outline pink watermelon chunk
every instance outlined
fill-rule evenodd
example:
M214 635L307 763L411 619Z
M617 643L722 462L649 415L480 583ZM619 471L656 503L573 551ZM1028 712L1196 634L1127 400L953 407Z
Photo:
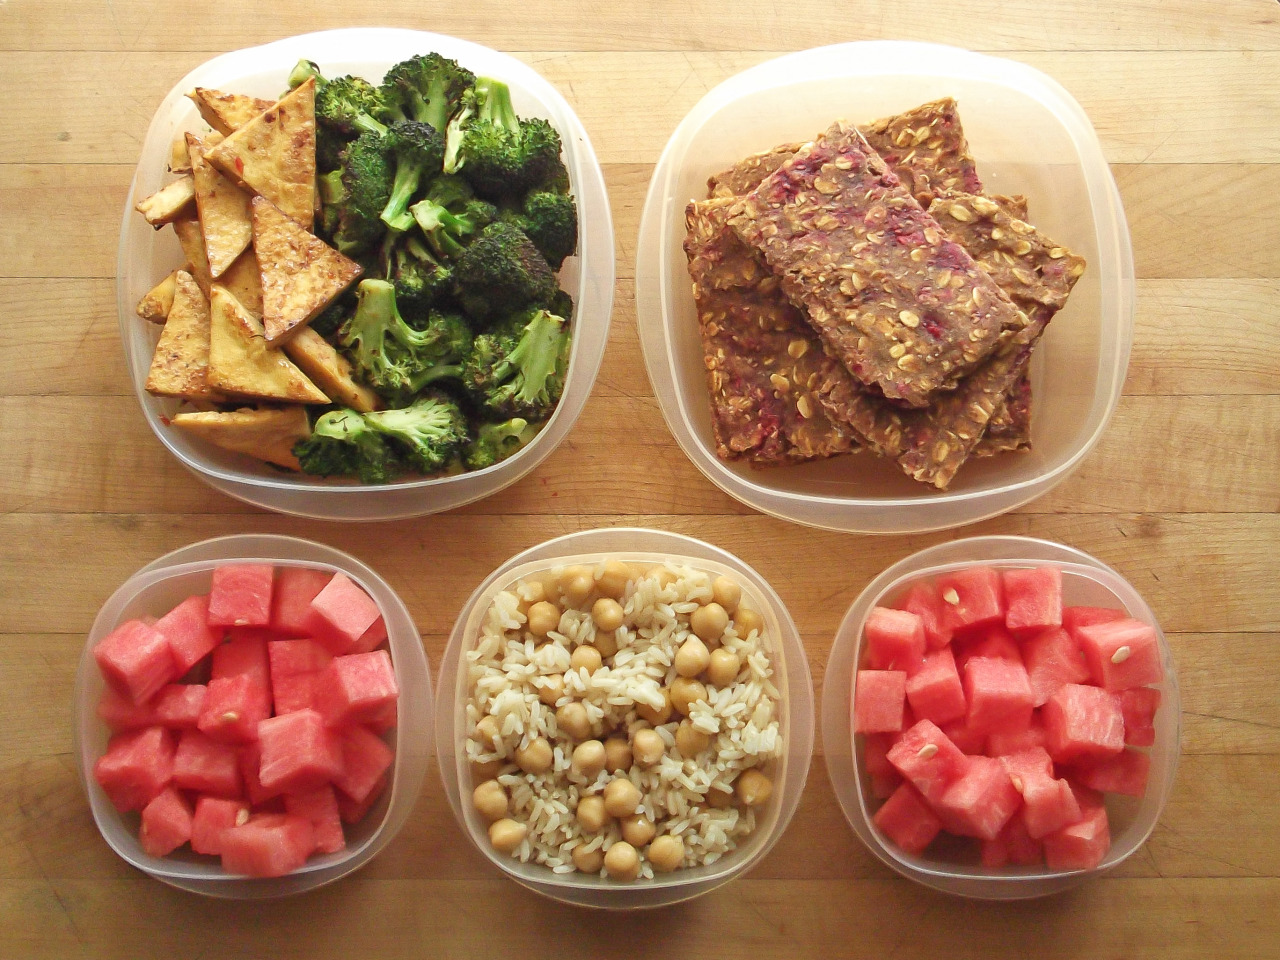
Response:
M343 822L349 824L360 823L381 797L390 780L389 774L384 773L364 800L360 801L354 800L341 791L336 792L341 817Z
M336 654L348 653L356 643L374 624L380 615L377 605L368 594L346 575L339 571L311 602L311 609L322 619L329 629L327 635L315 637L330 647L331 651Z
M200 684L169 684L160 690L153 702L153 706L156 722L172 729L180 729L196 727L208 692L207 686Z
M1101 759L1120 752L1124 746L1123 717L1118 696L1094 686L1078 684L1067 684L1060 688L1043 706L1047 750L1057 763L1071 763L1078 760Z
M229 873L260 877L276 877L285 875L303 866L315 846L314 830L310 821L304 817L285 814L267 814L252 817L247 823L224 830L221 835L221 854L223 869Z
M1088 681L1090 674L1078 644L1066 630L1059 627L1045 629L1035 634L1025 641L1022 649L1024 662L1027 669L1035 706L1039 707L1063 685L1069 683L1083 683Z
M173 763L173 781L179 788L222 797L234 798L239 796L241 791L241 781L236 750L233 746L211 739L198 730L185 730L180 735Z
M398 700L398 687L390 657L386 650L377 650L372 652L335 657L323 673L315 689L316 707L330 726L346 725L377 718L387 707Z
M981 756L970 757L962 775L950 785L933 805L934 809L945 828L953 833L993 841L1021 805L1022 799L1000 761Z
M348 653L355 653L370 652L380 647L387 641L389 634L383 618L380 614L377 619L357 640Z
M257 809L280 795L280 789L268 789L262 785L259 775L261 767L261 746L256 740L240 745L237 751L239 768L244 788L244 794L252 805Z
M963 644L961 649L957 654L957 666L962 670L965 663L976 657L983 657L991 659L1001 659L1023 664L1023 657L1017 642L1009 631L1002 625L997 624L978 630L970 641Z
M943 602L935 584L930 581L921 581L912 585L905 596L894 606L898 608L913 613L920 617L924 628L928 648L936 650L944 647L951 643L952 631L943 625Z
M976 732L988 733L998 730L1024 729L1029 726L1034 704L1027 672L1021 663L1002 659L975 657L965 664L963 684L968 704L967 726Z
M1002 571L1002 582L1006 606L1005 625L1009 630L1019 635L1045 628L1061 626L1062 620L1062 574L1060 568L1046 565L1030 569L1009 569Z
M874 733L897 732L902 729L903 715L907 677L906 672L895 670L859 670L856 676L853 708L855 733Z
M957 720L942 726L942 730L965 755L970 756L985 754L986 750L987 733L972 729L963 718Z
M109 740L106 752L94 764L94 777L118 811L125 812L142 809L166 788L174 777L175 761L175 749L173 735L163 727L153 726L145 729L118 734Z
M339 737L342 760L342 772L334 778L334 785L355 802L360 802L366 799L392 765L395 757L391 747L375 734L359 725L340 731Z
M270 625L273 630L285 637L302 638L314 637L318 629L323 629L323 621L311 606L311 602L330 581L333 574L327 571L301 567L282 567L278 572L273 594Z
M867 649L867 660L870 668L876 670L900 670L911 676L922 665L926 644L923 622L919 616L910 612L883 607L875 607L869 612L864 628L864 638Z
M269 660L267 650L267 641L259 636L231 639L215 648L212 653L211 672L211 679L225 678L243 674L249 676L257 685L269 689L270 679Z
M1005 613L1002 582L999 571L993 567L973 567L938 576L937 585L943 604L943 626L958 634L966 633L982 627L1003 623Z
M154 711L150 703L136 704L130 699L117 691L112 687L108 686L103 689L95 714L114 732L140 729L158 723Z
M896 770L918 790L932 804L966 769L968 759L937 725L928 720L920 720L903 734L887 753L887 758Z
M259 725L259 738L261 749L259 779L265 790L281 792L300 792L315 789L341 776L343 769L341 745L336 733L326 728L323 718L314 710L306 709L263 720Z
M1157 633L1153 626L1132 618L1077 627L1073 634L1080 646L1094 682L1113 693L1158 683L1163 679L1164 673Z
M1047 751L1040 747L1034 747L1016 753L1002 756L997 759L1008 773L1015 788L1021 793L1025 784L1033 779L1054 779L1054 764Z
M1046 741L1045 730L1038 712L1033 712L1030 724L1024 729L998 730L989 734L987 738L987 755L998 757L1017 753L1032 748L1043 748Z
M315 706L314 688L322 672L333 659L326 647L313 639L290 639L274 641L268 644L272 690L276 715Z
M266 626L270 623L271 603L274 570L270 565L256 564L223 564L213 570L208 613L209 624L216 626Z
M1042 839L1047 835L1080 820L1083 814L1067 780L1033 776L1024 780L1021 792L1024 804L1022 814L1029 836L1036 839Z
M336 795L332 786L325 785L315 790L298 793L286 793L283 798L287 814L303 817L312 823L314 837L314 852L325 853L335 853L345 848L346 843Z
M1100 806L1085 813L1081 820L1043 838L1045 861L1052 870L1084 870L1096 868L1105 857L1110 845L1109 825L1105 809Z
M1138 750L1126 749L1113 756L1076 765L1071 772L1077 782L1094 790L1118 793L1141 798L1145 794L1150 768L1150 755Z
M916 717L930 720L941 725L962 717L967 713L967 704L960 677L952 651L948 646L930 652L924 657L923 664L907 681L905 687L906 696Z
M94 646L93 654L105 681L135 704L144 704L162 687L178 676L169 644L162 633L153 626L139 620L129 620L117 627Z
M221 855L221 835L224 830L248 822L250 815L249 805L242 800L207 796L200 796L196 802L192 823L190 843L193 851L200 854Z
M1073 606L1063 608L1062 624L1063 628L1071 631L1081 626L1123 619L1128 615L1122 610L1118 609L1087 606Z
M233 743L247 742L257 737L259 722L270 716L270 690L249 673L213 678L208 685L208 692L197 723L199 729L212 739Z
M885 802L873 816L873 823L901 849L910 854L918 855L931 843L941 829L941 822L916 790L909 784L903 783Z
M212 651L222 639L222 631L208 623L209 595L196 595L185 599L156 622L155 628L164 635L170 647L175 666L175 675L181 676Z
M1154 718L1161 700L1161 693L1158 689L1146 687L1127 689L1120 693L1121 708L1124 722L1126 744L1137 746L1152 746L1155 741Z
M142 809L139 839L145 852L154 857L164 857L191 839L193 814L190 804L177 790L169 785Z
M1043 848L1041 842L1031 837L1028 832L1021 816L1013 816L995 841L983 841L984 865L996 865L987 863L988 845L998 846L1004 862L999 865L1009 864L1027 866L1037 865L1043 862Z

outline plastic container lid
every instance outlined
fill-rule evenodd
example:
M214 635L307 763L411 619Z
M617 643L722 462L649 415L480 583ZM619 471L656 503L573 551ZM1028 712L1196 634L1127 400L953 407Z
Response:
M887 41L842 44L790 54L739 73L710 91L679 124L655 168L644 207L637 250L636 309L645 364L667 423L683 451L712 482L742 502L771 515L826 529L872 533L917 532L958 526L999 514L1039 497L1072 472L1098 440L1119 400L1131 348L1135 286L1132 251L1120 197L1094 130L1079 104L1054 80L1024 64L939 45ZM893 462L871 455L848 456L766 470L717 458L712 432L703 353L684 249L686 204L705 197L707 178L754 152L812 138L840 117L861 124L946 96L956 98L964 130L987 191L1026 195L1032 224L1087 259L1088 269L1038 345L1030 367L1036 418L1032 451L968 461L945 493L911 480Z
M162 556L137 572L113 593L95 618L77 670L74 700L74 749L80 760L79 774L98 828L112 849L134 867L170 885L201 894L232 899L262 899L298 893L333 882L357 870L379 853L403 827L417 800L434 746L430 732L434 705L428 664L412 616L387 583L365 564L333 548L298 538L256 534L229 536L203 541ZM395 753L391 784L360 823L346 826L347 847L338 853L312 856L301 869L280 878L251 878L225 873L214 858L196 855L186 848L160 859L145 852L138 841L137 814L120 814L92 775L93 764L105 751L110 732L95 712L105 686L91 649L124 620L147 615L160 616L191 594L208 592L213 569L231 561L305 567L344 572L375 599L388 629L388 645L400 690L396 728L387 735Z
M1055 893L1120 864L1140 848L1152 832L1171 791L1180 753L1180 695L1170 648L1153 612L1132 586L1114 570L1084 552L1054 542L1014 536L993 536L964 539L941 544L907 557L882 573L856 599L836 632L822 690L821 722L828 775L846 819L873 854L901 875L941 891L979 899L1023 899ZM851 728L853 676L859 662L864 625L871 608L893 602L912 582L933 578L942 573L975 565L1021 568L1052 564L1063 570L1063 604L1123 608L1128 615L1156 627L1166 678L1156 686L1162 697L1154 719L1155 744L1146 750L1151 760L1146 793L1141 799L1107 793L1106 804L1111 830L1111 847L1101 864L1091 871L1054 871L1045 866L987 869L976 863L945 862L927 855L913 856L897 848L872 822L873 806Z
M552 85L524 63L484 46L437 34L402 29L354 28L300 35L218 56L187 74L165 97L149 126L124 211L118 252L117 281L118 316L128 368L148 425L180 462L215 488L238 499L282 513L335 520L393 519L452 509L493 494L527 475L563 441L581 412L596 378L607 340L615 278L613 227L603 175L584 128L572 108ZM160 328L137 317L136 304L150 288L184 260L172 230L155 231L134 209L134 202L162 187L172 139L180 132L205 130L194 104L184 95L198 86L274 99L287 89L287 75L300 58L316 61L326 76L356 74L378 82L387 67L405 58L432 51L457 60L475 73L506 81L517 113L547 118L561 135L565 160L579 213L579 254L566 260L558 276L574 301L573 342L563 395L553 415L535 440L509 459L483 470L374 487L285 473L251 458L218 449L164 423L178 408L178 401L148 395L144 387Z
M441 667L442 684L449 694L437 700L436 727L438 759L447 797L461 827L484 856L511 878L534 891L554 899L583 906L621 909L663 906L697 897L740 875L763 858L785 831L801 796L812 752L814 707L811 678L800 637L781 599L755 570L724 550L683 535L641 528L608 528L569 534L527 549L500 566L477 588L458 616ZM577 873L557 874L537 863L524 863L496 852L488 841L485 822L463 796L469 797L470 776L463 748L465 737L466 676L460 658L479 635L480 625L494 595L530 573L573 563L589 564L609 558L638 562L673 561L715 574L728 573L738 580L752 607L762 614L768 635L780 640L771 654L781 698L779 717L785 748L778 762L773 798L760 816L755 830L732 852L713 863L625 883Z

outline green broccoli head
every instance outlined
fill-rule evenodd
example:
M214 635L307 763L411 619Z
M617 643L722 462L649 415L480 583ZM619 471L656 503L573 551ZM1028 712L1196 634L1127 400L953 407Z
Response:
M554 270L558 270L566 258L576 251L578 236L578 221L576 203L571 195L535 188L524 196L520 213L515 215L514 222L531 240Z
M571 340L567 321L545 309L535 309L510 318L492 332L475 336L471 353L463 364L463 381L473 398L489 416L499 419L520 418L528 420L543 420L552 412L562 393Z
M322 127L349 139L364 133L386 134L387 127L376 118L384 109L383 100L378 88L362 78L354 76L342 76L317 85L315 100L315 118Z
M292 69L287 79L288 86L292 90L314 77L318 87L322 86L327 82L323 76L319 65L314 62L304 58L299 60Z
M554 175L562 165L560 137L549 122L540 118L519 119L512 106L509 87L503 82L481 77L475 84L475 103L470 115L459 114L460 121L446 150L445 172L460 172L481 196L498 199L517 196Z
M408 119L429 124L442 133L460 106L463 97L475 83L474 74L456 62L435 52L416 56L396 64L387 70L379 88L384 102L383 116L389 120Z
M348 145L344 153L341 180L347 199L337 204L337 226L333 233L334 245L344 254L351 255L365 250L379 241L385 232L385 225L379 217L390 199L394 181L395 167L394 157L386 138L373 133L363 133Z
M466 467L471 470L477 470L492 466L510 457L529 443L540 431L543 424L529 422L521 418L513 418L502 422L482 424L477 430L475 438L466 447L463 457Z
M407 209L412 198L423 181L439 173L444 153L444 140L442 134L430 124L410 120L393 123L388 129L386 140L395 158L395 172L390 198L379 216L392 229L402 232L412 227L413 219Z
M391 275L398 303L419 309L428 308L449 298L452 281L450 269L435 258L420 237L415 234L407 234L398 239L392 254Z
M371 428L390 442L400 454L404 463L424 474L436 473L448 467L468 442L466 419L457 404L443 393L431 391L418 398L410 406L365 414L364 419Z
M367 484L388 483L400 469L395 454L381 435L371 428L359 412L348 409L338 409L321 415L315 422L310 436L294 445L293 451L304 473L321 476L352 476Z
M528 306L545 306L551 303L559 288L554 272L537 248L521 230L509 223L498 221L488 225L461 253L453 266L454 294L466 313L477 321L484 322L519 311Z

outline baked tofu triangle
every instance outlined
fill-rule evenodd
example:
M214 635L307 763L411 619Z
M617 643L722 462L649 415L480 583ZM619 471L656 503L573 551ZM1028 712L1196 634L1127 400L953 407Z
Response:
M210 315L207 301L192 276L184 270L176 274L174 300L157 344L145 386L146 390L154 395L192 400L220 401L224 398L208 383L208 369L210 342Z
M211 411L176 414L171 421L174 425L218 447L291 469L300 470L300 464L292 452L294 444L310 436L311 430L305 407L290 406L282 408L246 408L228 412Z
M316 171L316 136L314 103L315 81L311 77L265 111L249 120L206 153L206 159L228 176L276 204L284 213L309 229L313 221Z
M248 246L252 238L252 225L250 215L250 196L205 160L205 146L195 135L187 134L187 141L194 182L196 202L211 278L221 277Z
M307 404L324 404L329 402L328 396L316 387L281 351L266 344L261 323L223 287L214 284L210 303L211 327L208 379L211 385L229 394L265 400Z
M274 105L274 101L266 100L241 94L227 93L213 89L197 87L187 95L195 104L203 119L215 130L221 134L228 135Z
M267 342L279 342L310 321L361 274L362 267L323 242L265 198L256 196L252 201L253 245L259 263L263 301L263 320Z

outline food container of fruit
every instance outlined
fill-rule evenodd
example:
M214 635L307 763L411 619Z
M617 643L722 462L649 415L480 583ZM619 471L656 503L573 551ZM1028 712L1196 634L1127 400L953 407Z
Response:
M1138 850L1152 832L1173 786L1179 754L1180 698L1171 652L1154 613L1130 583L1099 560L1069 546L1032 538L991 536L949 541L907 557L878 576L852 604L835 637L823 689L822 725L829 776L847 821L876 857L903 876L942 891L980 899L1020 899L1055 893L1117 866ZM876 725L877 684L902 666L906 696L898 706L906 732L864 733L898 726L899 721ZM943 764L951 750L964 748L957 770L922 769L922 764ZM920 662L911 645L924 642L925 659ZM1050 764L1045 777L1027 765ZM924 633L907 641L904 626ZM989 843L976 837L1000 831ZM970 777L961 787L953 774ZM916 713L942 720L940 727Z
M296 36L218 56L185 75L163 99L148 128L126 206L118 246L117 295L120 328L129 372L147 424L178 461L214 488L240 500L283 513L335 520L391 519L448 510L490 495L527 475L562 442L580 413L597 375L607 338L615 277L613 229L602 172L586 132L571 106L547 80L514 57L453 37L406 29L350 28ZM578 213L576 254L565 259L557 274L560 287L573 301L570 350L560 400L538 434L512 455L484 468L441 472L425 478L407 472L392 482L366 485L348 479L306 475L215 445L172 425L180 402L146 392L146 382L162 325L141 320L136 310L145 294L185 261L173 229L154 229L133 206L174 178L166 170L175 136L208 130L187 93L201 87L273 101L289 89L289 75L301 58L315 62L327 78L351 74L379 83L388 67L413 56L432 52L455 60L476 74L500 80L508 86L512 105L520 117L545 118L560 136L563 158Z
M918 532L960 526L1007 511L1041 495L1074 471L1098 440L1118 403L1130 352L1134 304L1133 257L1122 203L1096 133L1079 104L1055 80L1022 63L934 44L881 41L842 44L790 54L749 69L714 87L684 118L671 137L655 169L644 206L637 248L637 319L646 367L669 428L688 457L714 484L741 501L769 515L829 529L870 533ZM686 206L709 196L709 179L753 154L812 140L840 119L861 128L944 98L952 98L985 194L1025 196L1027 223L1062 246L1044 250L1046 258L1080 255L1086 264L1073 290L1036 345L1028 368L1032 414L1029 449L967 458L943 490L908 476L910 463L866 451L830 456L829 429L816 439L808 431L823 390L771 379L738 398L759 406L758 432L733 421L735 406L726 400L721 438L713 427L708 370L686 252ZM759 469L746 459L724 459L723 450L762 453L778 422L795 433L784 465ZM778 369L806 364L824 352L801 316L804 337L776 354ZM744 375L722 360L717 365L731 394ZM942 456L937 445L921 445L922 456ZM909 310L897 315L908 328L916 315ZM902 435L930 436L912 426ZM789 394L797 414L791 417L784 394Z
M179 548L140 569L109 597L94 621L77 671L73 720L78 769L96 824L109 846L129 864L169 885L218 898L259 899L304 892L342 878L368 863L396 836L415 806L434 746L429 732L434 706L428 665L412 617L392 588L367 565L331 547L292 537L253 534L222 537ZM274 740L230 725L264 715L276 727ZM259 824L259 829L242 835L227 868L226 827ZM312 852L298 852L298 816L311 821ZM257 683L261 699L235 699ZM268 625L214 626L229 620L264 622ZM336 701L331 676L341 679L342 701ZM192 845L218 849L222 856L193 852ZM132 745L128 755L112 750L121 742ZM349 640L355 630L366 630L355 644ZM190 709L185 694L199 695ZM256 764L245 759L257 746Z
M497 870L539 894L577 905L616 909L654 907L691 899L735 878L759 862L783 833L795 810L807 773L813 738L813 692L803 647L790 616L773 589L750 567L724 550L685 536L655 530L618 528L571 533L521 552L495 570L475 591L455 623L442 667L447 693L437 701L437 750L445 791L462 830Z

